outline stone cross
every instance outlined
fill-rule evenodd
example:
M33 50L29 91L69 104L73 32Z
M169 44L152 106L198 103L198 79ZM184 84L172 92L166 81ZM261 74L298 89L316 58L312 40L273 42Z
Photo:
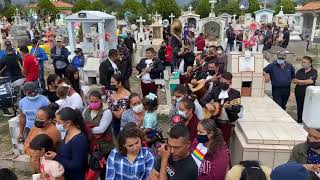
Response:
M234 24L236 21L236 16L238 15L234 14L233 13L233 18Z
M211 17L215 17L214 8L215 7L214 4L218 2L215 0L210 0L209 2L211 5L211 11L210 15Z
M143 23L147 21L144 19L143 20L141 15L140 17L137 21L136 19L136 22L140 23L140 32L143 32Z
M171 22L170 21L171 25L173 22L173 18L175 17L172 12L170 16L169 15Z
M188 8L190 14L191 12L192 14L192 8L194 8L190 5Z
M283 7L285 7L281 5L280 8L282 9L279 11L283 11Z
M154 16L156 20L156 22L159 22L159 18L162 16L159 14L158 14L157 10Z
M264 9L266 9L266 1L268 0L264 0Z

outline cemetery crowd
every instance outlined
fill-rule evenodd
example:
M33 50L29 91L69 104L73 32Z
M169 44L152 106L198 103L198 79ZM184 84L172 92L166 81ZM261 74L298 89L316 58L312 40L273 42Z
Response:
M46 179L51 178L74 180L108 179L135 180L141 179L160 180L225 180L279 180L285 178L304 180L317 177L320 170L320 129L309 129L307 142L294 146L289 162L273 169L260 165L258 161L244 161L230 168L229 142L236 122L242 115L241 95L238 90L231 88L233 75L227 71L228 54L222 46L206 44L204 33L195 38L193 31L184 30L187 35L181 36L181 30L173 24L172 31L167 33L158 53L152 47L145 49L145 55L134 68L138 70L142 96L131 90L129 80L132 76L132 54L136 43L130 35L123 40L119 39L118 49L110 49L107 58L101 62L99 69L101 89L92 89L87 97L81 89L79 72L85 63L84 56L80 47L75 50L76 56L69 62L69 53L67 48L63 46L63 39L59 36L55 37L56 42L51 51L54 73L49 74L45 80L44 63L48 58L43 49L38 46L38 39L33 39L31 52L26 46L19 47L19 54L9 41L5 43L6 47L5 53L0 62L1 73L11 81L18 83L17 87L22 87L21 99L18 103L19 111L19 132L18 141L24 144L24 152L29 155L32 169ZM273 100L285 110L290 93L291 83L296 84L295 91L298 108L298 122L302 123L303 102L307 86L314 85L317 78L317 72L312 66L312 58L307 56L303 57L302 68L296 72L292 65L285 60L285 54L279 53L278 58L264 69L265 80L271 80ZM159 106L159 88L154 79L162 79L167 68L172 74L180 73L180 84L174 88L169 115L164 122L171 125L169 131L161 129L158 121L157 110ZM287 29L280 30L273 26L267 25L254 33L267 50L275 44L286 48L289 42ZM228 39L228 48L232 52L236 37L231 25L226 32ZM4 115L11 115L9 109L10 102L0 101ZM0 178L6 174L15 176L3 168L0 172ZM198 52L193 52L196 46Z

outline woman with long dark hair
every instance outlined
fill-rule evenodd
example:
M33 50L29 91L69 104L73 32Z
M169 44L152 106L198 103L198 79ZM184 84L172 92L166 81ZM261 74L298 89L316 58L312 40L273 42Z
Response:
M198 180L207 180L211 179L218 180L224 180L227 169L229 165L229 158L227 150L222 134L220 130L212 119L204 119L198 123L197 130L197 137L194 141L190 148L192 156L198 166L199 171Z
M228 172L226 176L226 180L271 180L270 176L271 172L271 169L267 167L263 166L260 166L260 163L257 161L242 161L237 165L233 166Z
M72 87L77 93L81 95L82 94L81 92L80 83L79 70L75 67L71 65L70 64L67 68L67 77L70 82Z
M85 128L84 123L81 112L78 109L74 110L69 107L67 107L60 110L56 115L56 126L61 133L62 136L64 137L61 143L56 152L50 151L45 154L45 159L52 159L57 161L64 166L65 172L65 179L70 179L71 180L75 179L80 180L85 180L85 175L87 163L88 149L88 142L87 138L85 134Z
M109 108L112 112L113 116L113 124L112 122L114 135L116 135L117 136L120 130L120 120L123 113L128 107L128 103L130 94L131 94L124 86L124 78L122 75L118 74L113 74L110 81L111 82L110 89L112 90L107 90L106 93L107 97L107 101Z

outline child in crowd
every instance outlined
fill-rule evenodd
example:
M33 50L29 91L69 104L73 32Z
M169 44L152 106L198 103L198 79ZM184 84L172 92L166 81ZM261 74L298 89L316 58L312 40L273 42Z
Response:
M149 93L148 95L144 97L143 101L143 105L146 112L145 113L143 122L142 127L145 131L148 139L153 139L156 135L158 131L157 118L158 100L156 95L152 93Z

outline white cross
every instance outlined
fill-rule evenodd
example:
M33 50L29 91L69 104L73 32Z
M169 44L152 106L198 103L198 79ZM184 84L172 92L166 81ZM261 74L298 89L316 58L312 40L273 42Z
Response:
M218 2L215 0L210 0L209 2L211 5L211 10L213 10L215 6L213 5Z
M283 7L285 7L281 5L280 8L282 9L279 11L283 11Z
M156 20L156 22L158 22L160 17L162 16L159 14L158 14L157 10L154 16Z
M192 8L194 8L190 5L188 8L190 14L192 12Z
M171 20L170 24L171 23L172 25L173 22L173 18L175 17L172 12L170 16L169 16Z
M140 23L140 32L143 32L143 23L147 21L144 19L143 20L141 15L140 17L137 21L136 19L136 22Z
M266 0L264 0L264 9L266 9Z
M236 16L238 15L234 14L233 15L233 21L236 22Z

